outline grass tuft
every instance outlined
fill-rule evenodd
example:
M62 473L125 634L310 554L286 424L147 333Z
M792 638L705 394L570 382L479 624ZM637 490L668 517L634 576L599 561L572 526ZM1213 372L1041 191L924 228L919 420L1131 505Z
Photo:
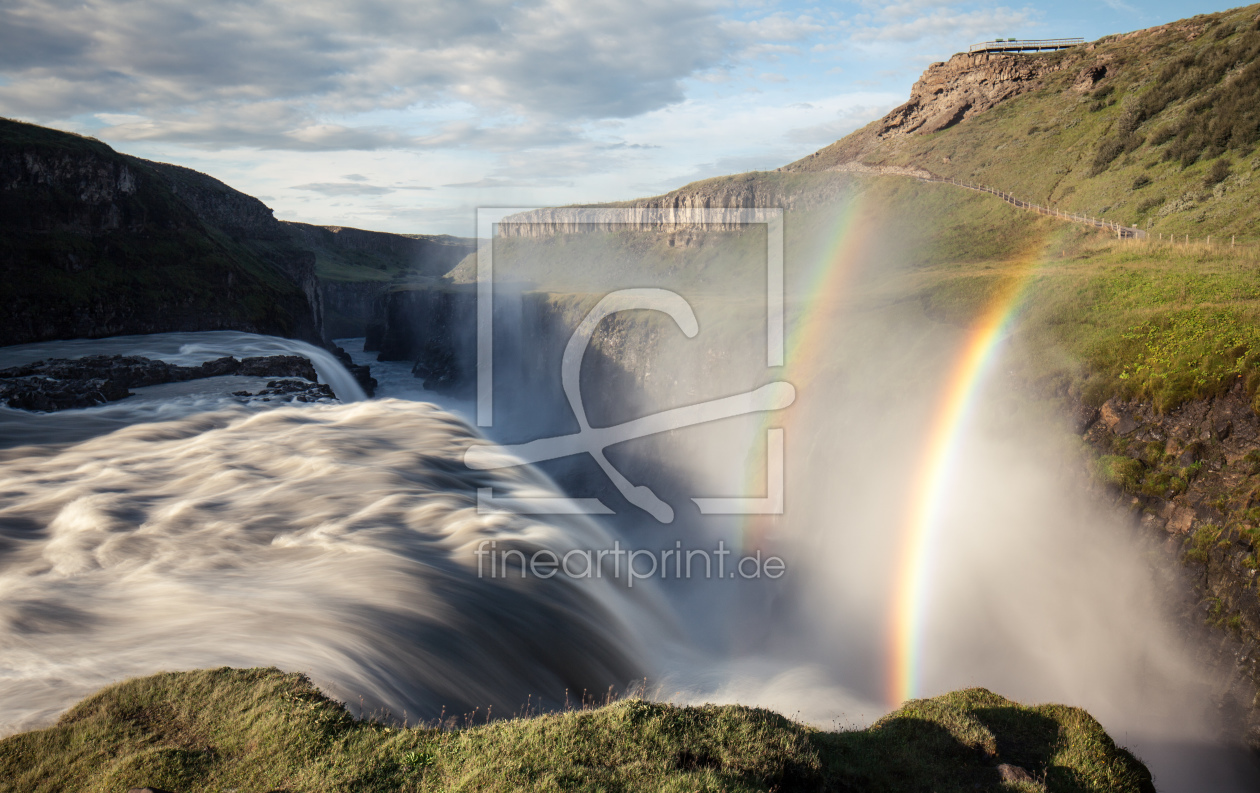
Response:
M1144 765L1108 737L1099 724L1082 710L1056 705L1024 707L983 689L970 689L931 699L913 701L864 730L821 732L765 710L738 706L679 707L632 698L607 705L452 729L400 726L352 718L342 706L321 694L305 677L273 669L220 669L143 677L113 685L75 705L53 727L0 739L0 776L11 789L27 791L116 791L145 785L169 790L436 791L442 790L735 791L837 790L958 792L979 790L1152 791L1151 778ZM1035 781L1016 788L1000 781L998 764L1020 765Z

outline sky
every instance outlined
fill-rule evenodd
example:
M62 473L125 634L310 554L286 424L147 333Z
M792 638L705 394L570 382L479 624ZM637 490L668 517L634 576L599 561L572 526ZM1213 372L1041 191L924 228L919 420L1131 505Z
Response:
M408 233L473 234L476 207L533 206L619 200L657 194L705 177L778 167L825 146L904 102L926 66L988 38L1100 37L1232 7L1202 0L1038 0L1021 4L911 0L818 3L759 0L368 0L352 3L317 0L6 0L0 6L0 115L91 135L126 153L198 169L265 201L281 219Z

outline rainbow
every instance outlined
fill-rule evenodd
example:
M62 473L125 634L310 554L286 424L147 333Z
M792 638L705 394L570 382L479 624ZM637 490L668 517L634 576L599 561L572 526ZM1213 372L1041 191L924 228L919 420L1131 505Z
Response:
M842 303L847 296L849 281L864 259L863 253L873 234L871 219L863 215L860 193L841 205L829 225L832 230L829 238L794 292L804 294L807 300L793 319L785 345L785 365L783 377L801 391L818 370L817 361L827 355L824 346L831 323L841 312ZM745 470L745 492L754 493L764 489L766 484L765 451L766 430L773 426L788 426L795 414L790 408L787 412L767 413L757 425L748 445L750 452ZM772 517L747 515L740 521L738 544L745 553L761 548Z
M1030 260L1021 274L1011 279L968 333L947 378L928 432L912 491L894 577L891 647L892 670L889 676L888 699L894 707L919 695L921 687L923 644L933 573L932 564L941 535L941 515L958 451L977 400L977 393L996 357L995 352L1019 310L1036 263Z

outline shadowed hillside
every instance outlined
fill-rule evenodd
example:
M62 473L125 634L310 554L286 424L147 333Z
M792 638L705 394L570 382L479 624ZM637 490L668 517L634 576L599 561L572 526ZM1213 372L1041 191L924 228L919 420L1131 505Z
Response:
M19 122L0 120L0 307L0 345L52 339L185 330L235 329L319 341L321 321L312 254L294 245L264 204L198 172L120 155L99 141Z

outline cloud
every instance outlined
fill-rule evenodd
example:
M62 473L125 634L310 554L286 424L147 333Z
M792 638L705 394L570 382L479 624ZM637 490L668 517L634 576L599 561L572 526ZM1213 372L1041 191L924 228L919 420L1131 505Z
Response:
M388 194L394 192L394 188L351 182L342 183L330 182L322 182L294 185L292 189L315 192L327 196L363 196Z
M443 187L450 188L472 188L483 189L487 188L532 187L537 187L536 183L525 181L521 181L486 177L479 180L467 182L453 183L443 185Z
M305 150L405 148L446 145L439 139L377 126L358 126L345 120L372 111L465 104L479 115L502 114L537 123L632 117L682 100L685 79L721 68L762 39L780 43L805 36L818 26L807 17L774 16L733 25L707 0L473 0L421 3L399 0L346 3L333 0L228 0L211 4L180 0L5 0L0 15L0 113L47 121L97 113L115 139L171 141L214 148L240 146Z
M944 46L954 52L962 45L999 35L1012 34L1035 25L1039 15L1034 9L1027 7L1018 10L1007 7L973 3L961 3L954 0L904 0L892 3L883 3L865 0L861 4L869 10L845 20L844 26L850 44L865 45L879 44Z
M931 40L971 43L1001 33L1007 33L1029 25L1033 16L1027 11L1016 11L1006 8L999 8L962 12L943 7L926 14L899 16L889 14L883 24L867 25L853 32L851 39L857 42L892 42L902 44Z
M892 109L893 105L864 105L844 108L838 114L837 118L819 124L796 128L787 131L786 138L792 142L813 145L828 145L884 115Z

